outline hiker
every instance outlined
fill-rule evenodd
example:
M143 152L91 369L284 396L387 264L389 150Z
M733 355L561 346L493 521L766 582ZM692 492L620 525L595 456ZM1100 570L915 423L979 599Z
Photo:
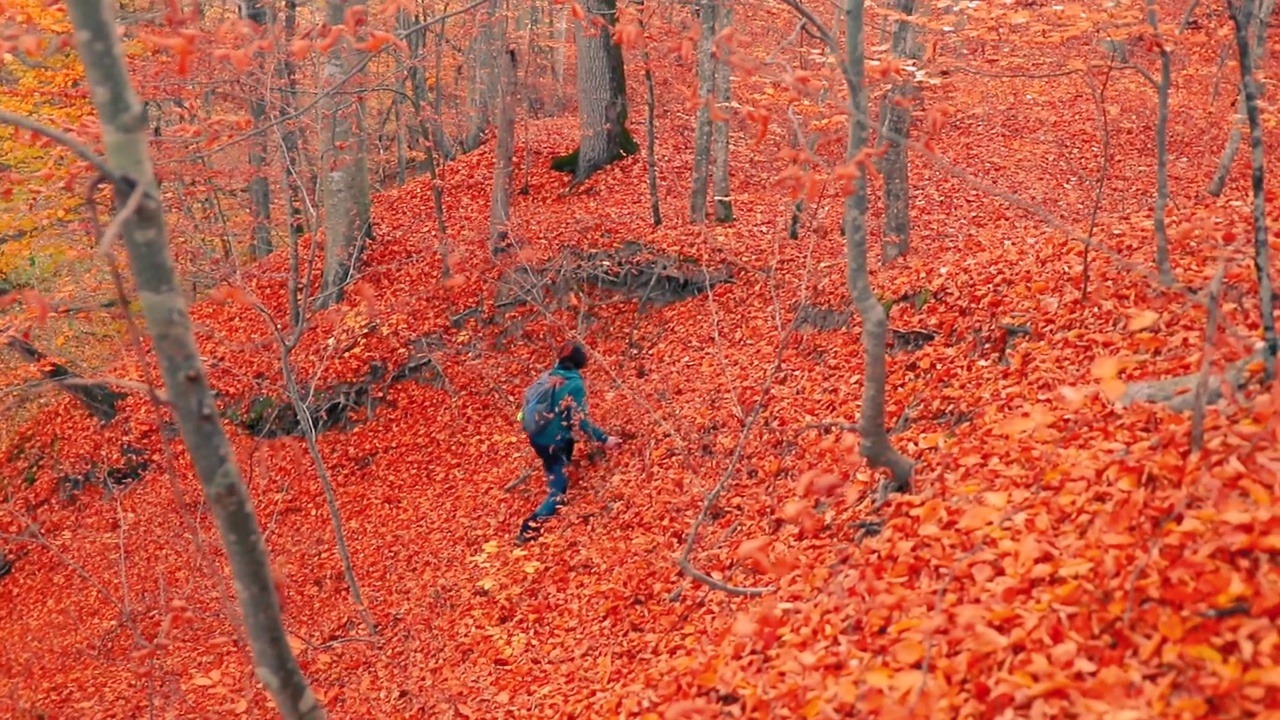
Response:
M520 415L522 426L543 466L549 491L547 497L522 524L516 543L521 544L537 538L544 521L553 516L564 502L568 487L567 467L572 460L575 444L573 432L575 426L585 435L612 450L622 442L619 438L611 436L590 421L588 414L585 385L580 372L589 360L582 344L570 341L561 346L556 367L545 373L526 390L524 405Z

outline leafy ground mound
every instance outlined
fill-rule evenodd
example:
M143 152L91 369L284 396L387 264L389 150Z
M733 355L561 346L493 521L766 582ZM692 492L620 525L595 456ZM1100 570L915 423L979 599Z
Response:
M322 436L360 581L382 632L369 643L348 598L314 470L298 440L234 438L278 573L285 612L303 667L336 717L1000 717L1262 717L1280 704L1280 579L1275 392L1251 393L1207 415L1205 451L1188 453L1189 420L1157 404L1118 409L1106 398L1122 382L1195 373L1202 359L1206 311L1181 291L1159 289L1149 277L1152 93L1135 75L1110 80L1112 171L1096 234L1111 251L1092 251L1088 299L1081 300L1083 248L1001 200L921 160L913 173L913 253L873 278L891 310L892 326L934 336L891 357L889 413L900 449L918 460L916 491L872 510L874 479L855 457L861 364L856 326L783 335L802 305L845 309L843 251L835 231L785 239L791 201L774 186L781 164L739 162L734 168L736 224L703 231L683 223L689 133L664 131L658 140L668 225L649 228L642 159L629 159L592 180L589 196L561 197L564 179L546 166L574 138L571 119L539 124L529 196L518 197L513 231L530 265L558 255L561 246L608 250L630 240L708 265L733 264L735 279L693 299L641 313L588 287L565 309L517 308L502 326L449 320L493 300L504 268L490 268L483 249L491 158L480 152L447 166L446 202L462 276L441 283L426 181L381 195L363 290L319 320L296 355L302 374L337 383L362 379L374 362L401 367L424 336L442 341L432 356L446 382L389 384L372 419ZM116 423L98 432L68 400L28 430L4 477L30 477L3 530L35 540L0 583L0 602L11 609L0 659L4 715L270 717L270 700L253 684L247 652L223 617L225 567L185 456L175 452L171 476L148 400L131 396ZM963 110L934 140L951 161L1083 228L1093 203L1092 169L1074 166L1098 156L1094 100L1083 80L956 76L932 93ZM1224 245L1234 262L1214 362L1246 356L1258 312L1248 253L1244 171L1220 200L1191 200L1212 172L1231 98L1206 113L1215 57L1209 51L1181 70L1173 99L1172 183L1180 202L1171 247L1178 278L1195 289L1208 285ZM540 542L517 550L510 538L541 492L536 480L505 491L534 463L513 419L518 393L558 342L577 330L598 353L588 373L595 417L630 440L620 453L575 471L569 506ZM193 308L214 384L225 398L249 398L281 380L259 316L235 300ZM57 478L89 462L119 466L123 447L151 447L150 471L110 500L57 501ZM729 486L701 529L693 564L729 584L771 589L763 598L733 597L686 580L674 565L705 494L725 477ZM280 312L282 260L268 260L245 282L255 297ZM663 83L661 127L690 126L680 83ZM736 151L770 158L784 140L777 127L762 149ZM839 199L826 196L817 215L831 229ZM762 398L767 407L748 433L743 425ZM735 92L756 98L761 82L745 80ZM769 37L763 17L743 37ZM659 77L686 77L668 58Z

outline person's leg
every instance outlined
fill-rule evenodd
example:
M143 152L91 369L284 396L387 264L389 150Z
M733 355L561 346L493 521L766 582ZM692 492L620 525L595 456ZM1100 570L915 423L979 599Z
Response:
M541 523L554 515L562 503L568 488L568 479L566 473L567 458L563 448L551 447L534 444L533 446L542 463L548 489L548 496L522 524L519 538L522 542L536 537Z

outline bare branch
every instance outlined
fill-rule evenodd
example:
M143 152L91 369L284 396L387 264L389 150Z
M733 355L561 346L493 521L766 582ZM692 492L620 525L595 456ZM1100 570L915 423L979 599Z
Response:
M65 147L86 162L92 165L105 176L112 178L116 177L105 159L95 153L80 141L68 134L46 125L32 118L0 109L0 122L39 134Z
M1212 362L1212 358L1220 312L1219 299L1227 267L1224 261L1220 266L1209 288L1209 312L1206 326L1204 347L1201 362L1201 369L1194 389L1190 447L1192 452L1198 452L1203 445L1205 404Z

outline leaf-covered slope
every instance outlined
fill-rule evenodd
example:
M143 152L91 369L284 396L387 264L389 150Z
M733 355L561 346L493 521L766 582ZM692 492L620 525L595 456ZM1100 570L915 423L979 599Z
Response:
M873 483L839 425L857 420L861 365L856 320L845 330L794 334L779 356L777 342L800 303L843 308L843 263L831 194L818 207L828 225L785 239L790 200L774 186L781 128L760 149L736 148L734 226L700 231L681 222L688 171L684 71L664 60L660 149L667 227L648 228L642 159L627 160L596 177L582 197L560 197L564 178L541 168L573 141L571 120L538 124L530 196L517 196L513 231L535 262L560 246L607 247L632 239L685 256L738 263L737 281L688 302L637 317L634 303L591 303L545 315L528 307L513 316L524 328L496 351L498 327L450 326L449 318L494 297L483 249L491 159L480 153L447 166L445 199L462 278L441 284L425 181L380 196L364 291L318 322L297 354L301 370L337 382L361 378L370 362L403 363L413 338L437 333L445 347L435 357L455 394L427 385L397 383L369 423L322 436L359 577L383 633L379 647L359 640L315 475L299 443L235 439L280 578L287 620L303 664L337 717L697 717L998 716L1253 717L1280 702L1279 595L1275 395L1264 391L1206 419L1206 451L1188 456L1189 421L1156 405L1117 410L1102 395L1114 382L1195 372L1203 349L1205 310L1134 270L1149 265L1150 90L1119 80L1108 92L1131 116L1109 128L1116 158L1096 236L1113 252L1092 251L1088 300L1081 302L1082 248L1033 218L921 161L914 169L913 254L873 278L898 330L928 329L936 339L890 359L889 419L902 424L894 442L918 461L916 492L871 510ZM48 421L33 430L33 446L60 435L59 458L110 461L126 443L155 448L153 471L114 502L48 503L57 469L45 467L15 505L46 539L0 581L0 602L13 609L1 655L0 709L72 717L137 717L154 701L165 715L269 717L266 695L254 691L246 652L219 617L219 589L202 568L166 475L148 402L134 398L117 426L96 434ZM966 108L934 141L952 161L1083 226L1092 204L1091 169L1067 183L1071 163L1095 162L1097 135L1088 88L1065 81L1026 99L1039 80L957 76L932 97ZM509 540L540 494L538 479L504 490L536 463L513 420L517 395L554 345L580 326L597 356L588 372L595 418L630 439L619 454L575 469L569 505L540 542L518 549ZM278 364L259 317L236 300L193 308L216 387L232 399L278 384ZM1188 286L1207 285L1223 242L1243 257L1247 211L1241 182L1219 203L1183 202L1176 227L1205 212L1196 232L1174 232L1174 265ZM1188 199L1208 176L1223 129L1201 112L1175 112L1173 188ZM681 578L674 563L704 495L727 473L730 485L701 531L695 565L734 585L778 588L763 599L734 599ZM1235 264L1215 360L1244 356L1257 313L1248 263ZM188 464L178 451L175 476L214 565L222 564ZM268 260L248 289L278 313L283 259ZM1202 107L1212 79L1190 71L1174 96L1179 108ZM742 426L772 376L766 411L745 439ZM750 80L737 91L757 99L764 81ZM25 522L11 515L2 531L20 534ZM750 24L744 37L773 37Z

